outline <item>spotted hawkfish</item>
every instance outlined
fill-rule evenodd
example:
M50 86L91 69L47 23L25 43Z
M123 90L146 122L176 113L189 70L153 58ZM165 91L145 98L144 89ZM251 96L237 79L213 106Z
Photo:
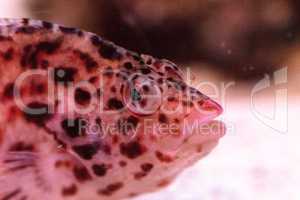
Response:
M213 120L222 113L222 108L214 101L186 83L183 72L173 63L164 59L158 59L148 55L139 54L118 46L92 33L39 20L25 19L0 19L0 200L60 200L64 199L77 200L112 200L130 198L146 193L156 191L169 185L179 173L209 153L216 145L225 132L223 123Z

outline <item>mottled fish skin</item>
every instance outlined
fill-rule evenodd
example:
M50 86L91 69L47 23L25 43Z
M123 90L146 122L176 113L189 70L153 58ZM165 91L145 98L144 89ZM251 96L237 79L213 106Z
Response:
M166 186L183 170L210 152L224 134L223 123L212 120L222 112L222 107L195 89L186 84L178 67L170 61L157 59L147 55L142 55L129 51L101 38L97 35L74 28L70 28L43 21L27 19L0 19L0 193L0 199L38 200L42 199L51 200L94 200L98 199L111 200L133 197L148 192L153 192ZM22 101L27 108L48 110L35 116L19 107L13 96L14 88L22 75L30 70L51 71L50 76L38 74L29 77L21 84L20 93ZM222 128L209 134L202 134L198 130L190 131L184 129L184 123L190 125L196 121L209 127L218 126ZM175 134L167 134L157 127L176 123ZM66 95L72 84L83 84L72 91L72 95ZM94 108L83 114L75 108L87 108L88 104ZM47 97L54 87L55 95L52 99ZM146 94L160 94L160 98L151 98ZM106 125L113 125L117 129L106 129ZM87 86L95 86L94 90L88 90ZM127 130L122 124L130 125ZM79 124L85 128L79 130ZM181 111L173 111L180 107ZM99 127L95 131L92 127Z

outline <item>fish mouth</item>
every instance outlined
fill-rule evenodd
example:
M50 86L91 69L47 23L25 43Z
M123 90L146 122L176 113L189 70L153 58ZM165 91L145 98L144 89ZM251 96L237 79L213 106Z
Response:
M184 124L183 135L188 138L194 135L198 135L200 136L196 138L198 138L200 142L205 142L211 140L217 140L225 135L226 129L226 127L224 123L220 121L215 119L223 113L223 109L218 103L211 99L206 99L201 105L197 110L197 108L193 110L185 120Z
M182 121L180 134L176 135L170 135L166 137L159 141L161 147L164 147L164 149L171 153L176 153L185 143L187 141L193 145L194 144L196 145L210 143L217 143L220 138L224 136L226 131L226 127L224 123L218 120L215 120L215 118L222 114L223 110L221 106L216 102L210 99L205 99L201 104L201 109L194 108Z
M218 103L213 100L208 98L209 99L202 100L201 103L198 103L198 106L193 109L186 118L186 119L188 122L192 122L196 121L200 123L202 123L213 120L214 119L223 113L223 109Z
M225 125L222 121L216 120L211 120L203 122L198 122L194 120L193 123L188 122L190 121L184 123L184 128L179 136L174 137L172 136L167 137L163 138L160 140L158 140L158 145L167 152L171 154L175 154L179 151L181 151L182 147L187 145L187 144L192 148L196 146L201 146L206 144L210 144L212 143L217 144L220 138L222 138L225 134L226 130L226 126Z

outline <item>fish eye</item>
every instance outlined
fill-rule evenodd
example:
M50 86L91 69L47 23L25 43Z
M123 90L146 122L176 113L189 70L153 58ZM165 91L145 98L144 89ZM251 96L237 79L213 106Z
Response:
M162 101L162 96L161 91L157 84L156 84L154 80L148 78L148 77L139 74L138 76L133 76L133 78L128 80L123 91L123 101L129 110L134 113L140 115L150 115L154 113L160 108Z

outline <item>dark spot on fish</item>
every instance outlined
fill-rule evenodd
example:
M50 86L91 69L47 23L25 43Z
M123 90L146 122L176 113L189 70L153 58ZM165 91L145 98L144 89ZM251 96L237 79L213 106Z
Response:
M132 54L131 54L134 60L138 61L142 61L142 60L141 56L137 53L136 52L132 52Z
M107 168L108 169L106 165L104 164L99 165L95 164L92 166L92 169L95 175L101 177L105 176L107 172Z
M179 68L175 65L173 65L173 68L177 71L179 71Z
M173 68L169 66L166 66L165 69L166 71L171 72L173 71Z
M158 60L156 61L152 64L156 67L154 68L160 69L162 65L162 62Z
M156 81L160 84L163 84L163 78L160 78Z
M23 112L25 119L29 122L34 123L39 126L43 126L45 122L51 118L52 116L52 115L49 110L49 105L44 103L38 102L32 102L27 105L27 108L24 109Z
M131 141L133 142L125 143L121 143L120 146L120 150L121 154L131 159L134 159L140 156L146 152L146 148L138 142L136 141Z
M132 81L134 81L140 77L138 74L135 74L132 79Z
M117 90L115 86L112 86L110 89L111 92L116 93Z
M98 81L98 77L96 76L94 76L90 78L89 81L90 83L94 84Z
M153 168L154 167L153 164L149 163L145 163L141 165L141 169L145 172L150 172Z
M102 128L102 121L100 117L97 117L95 120L96 124L101 128Z
M74 50L74 53L80 56L78 57L83 61L85 66L87 70L87 71L91 71L96 68L98 67L98 63L93 59L95 58L91 58L93 57L87 53L83 52L79 50Z
M48 60L42 60L40 64L42 69L47 69L48 68L50 64Z
M85 128L86 123L83 119L79 118L74 119L76 120L72 119L66 119L61 122L61 125L63 129L70 138L74 138L79 137L85 135L85 131L84 126Z
M3 95L4 98L8 98L9 99L13 98L14 90L14 82L10 82L12 83L8 83L4 88Z
M180 87L182 91L185 91L187 87L184 83L180 82L179 84L179 88Z
M71 164L72 163L68 160L58 160L56 161L54 166L56 167L54 168L62 168L60 167L70 168Z
M17 28L16 33L19 34L17 33L28 34L32 34L37 31L37 28L32 26L24 26Z
M23 142L18 142L14 144L9 148L9 151L34 151L34 146L32 144L28 144Z
M43 94L46 90L46 85L43 83L35 83L33 82L30 87L31 93L32 94Z
M32 66L32 68L36 68L36 50L35 52L32 45L26 45L23 49L23 53L21 57L21 66L25 67L26 66L29 64L33 65Z
M53 28L53 24L49 22L43 21L42 24L44 28L48 29L52 29Z
M173 77L169 77L168 76L167 81L172 82L176 82L176 79L175 81Z
M120 90L120 94L123 94L124 90L124 85L122 83Z
M172 102L178 101L177 100L175 97L171 96L170 95L167 99L167 101Z
M144 108L147 104L148 100L147 102L147 99L142 99L140 102L141 107Z
M152 59L148 59L146 63L147 65L151 65L152 63Z
M137 180L139 180L145 177L146 175L147 177L147 173L143 172L138 172L134 174L134 178Z
M196 148L196 152L198 153L202 153L203 152L203 148L202 144L199 144Z
M139 119L136 117L134 116L130 116L127 118L127 122L130 127L136 128L139 122Z
M114 72L112 68L113 67L108 66L110 67L108 67L103 71L103 75L109 78L112 78L114 74Z
M164 187L168 186L171 182L169 179L163 179L159 181L157 185L157 186L161 188Z
M117 72L116 75L117 78L122 78L125 82L128 78L128 74L129 76L128 72L124 71L120 71L122 72Z
M85 167L82 166L78 167L80 166L75 166L73 170L74 175L76 179L80 182L84 182L92 179L92 178L88 171Z
M5 41L13 41L12 37L10 36L6 36L0 35L0 42Z
M162 162L168 163L173 162L173 158L171 156L161 153L163 152L157 151L156 150L155 154L158 159Z
M77 88L75 91L75 99L76 103L78 103L80 105L85 105L89 104L91 100L91 96L90 92L87 91L81 88Z
M128 128L127 124L123 118L119 118L121 119L117 120L117 125L118 131L124 135L125 137L128 133L129 126Z
M149 92L150 90L149 86L145 85L142 86L144 87L142 87L145 92Z
M54 69L54 81L55 83L59 83L67 85L68 82L73 82L78 71L76 68L66 67L58 67Z
M121 101L116 98L111 98L110 100L109 98L107 105L110 110L119 110L123 108L124 106L122 102L123 101Z
M145 74L146 75L151 73L151 70L148 68L144 68L146 67L140 69L142 74Z
M61 39L63 38L59 38L53 41L43 41L39 43L38 43L36 47L37 51L42 51L48 54L52 54L53 53L58 49L59 49L61 45L63 40Z
M4 60L9 61L13 59L14 49L13 48L9 48L6 52L3 53L3 56Z
M83 31L78 29L77 32L77 36L81 37L85 34L84 33Z
M126 167L127 166L127 162L125 161L120 161L119 164L121 167Z
M92 37L91 35L90 41L91 39L91 43L95 46L97 46L97 47L101 45L101 40L97 35L93 35Z
M107 43L105 43L103 42L100 47L98 51L101 56L102 57L106 59L117 60L118 60L122 57L120 53L119 53L114 45Z
M73 146L72 148L80 157L86 160L91 160L96 153L97 155L97 151L98 152L100 148L100 144L98 143L90 143L92 144L88 144Z
M112 144L114 145L118 143L119 141L119 136L117 135L113 135L112 138Z
M31 45L26 45L23 49L23 53L21 57L21 66L26 67L24 66L30 65L33 69L37 68L38 56L38 55L40 51L44 52L48 54L52 54L53 53L61 46L62 40L63 39L59 38L55 40L50 42L48 41L43 41L39 43L35 46Z
M124 67L128 70L134 69L133 68L133 67L132 63L128 62L126 62L125 64L124 62Z
M64 187L62 190L62 196L72 196L76 194L78 190L76 185L74 184L72 184L72 185L68 187Z
M168 123L168 119L166 115L164 114L159 114L159 122L164 124Z
M22 18L22 22L24 25L28 25L29 23L29 19L27 18Z
M136 193L132 193L134 192L128 194L129 199L130 198L132 198L138 196L138 194Z
M102 93L102 92L101 88L98 88L96 92L97 97L101 97Z
M194 106L193 102L189 101L184 101L182 102L183 106L187 106L192 107Z
M107 187L103 189L98 191L98 193L103 195L110 196L117 191L121 189L124 185L122 182L117 182L112 184L111 184L107 186Z
M77 34L78 30L75 28L69 27L59 26L60 31L67 34Z
M177 118L176 119L175 117L174 122L178 124L180 123L180 120Z
M105 154L110 155L111 155L111 147L107 144L106 144L102 146L102 150Z

